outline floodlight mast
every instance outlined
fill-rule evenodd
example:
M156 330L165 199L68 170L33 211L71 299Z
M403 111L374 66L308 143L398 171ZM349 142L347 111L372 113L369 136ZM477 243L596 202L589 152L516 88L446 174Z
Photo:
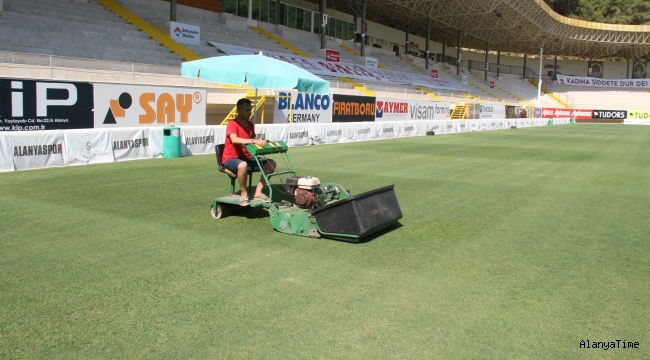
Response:
M319 3L319 7L321 27L320 40L321 38L321 49L325 49L326 47L326 40L325 33L326 25L324 22L325 4L325 0L320 0Z
M538 90L538 98L537 96L538 102L539 102L541 98L541 94L542 76L542 72L543 52L543 48L540 48L540 60L539 71Z

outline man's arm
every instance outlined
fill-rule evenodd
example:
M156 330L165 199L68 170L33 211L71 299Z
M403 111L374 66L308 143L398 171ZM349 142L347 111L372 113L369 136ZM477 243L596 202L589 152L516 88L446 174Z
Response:
M236 133L232 133L229 135L230 141L231 139L232 144L239 144L243 145L252 144L256 144L261 146L265 146L266 144L266 140L246 139L238 137Z

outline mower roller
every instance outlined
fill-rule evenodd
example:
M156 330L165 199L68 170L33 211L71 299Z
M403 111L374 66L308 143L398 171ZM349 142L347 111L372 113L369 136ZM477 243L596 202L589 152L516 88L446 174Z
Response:
M263 169L259 157L272 155L281 157L286 169L279 171L280 161L276 161L276 168L269 174L261 173L266 181L270 202L251 200L248 206L239 206L239 195L234 192L235 179L231 177L231 195L214 199L211 208L211 215L217 219L228 215L258 207L262 207L269 212L271 225L279 232L314 238L328 238L351 242L358 242L379 231L395 224L402 218L402 213L394 192L394 184L353 196L341 185L333 183L321 183L318 178L298 175L288 155L288 146L282 141L269 142L264 146L250 144L245 147L255 160L258 169ZM280 184L273 184L271 179L280 178ZM217 149L217 160L221 169L219 151Z

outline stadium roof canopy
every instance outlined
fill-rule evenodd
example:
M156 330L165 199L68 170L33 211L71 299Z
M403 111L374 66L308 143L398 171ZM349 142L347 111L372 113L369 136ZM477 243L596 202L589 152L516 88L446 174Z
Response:
M458 37L458 30L463 30L462 47L484 50L488 41L490 50L499 50L506 52L535 54L539 52L539 48L543 46L545 55L572 56L586 58L618 57L623 58L647 58L650 53L650 25L622 25L599 23L578 20L565 17L554 12L541 0L366 0L366 16L367 20L404 30L408 24L409 33L426 37L427 17L431 18L430 39L441 43L445 38L448 45L456 46ZM363 0L327 0L327 6L342 12L360 14L360 8Z

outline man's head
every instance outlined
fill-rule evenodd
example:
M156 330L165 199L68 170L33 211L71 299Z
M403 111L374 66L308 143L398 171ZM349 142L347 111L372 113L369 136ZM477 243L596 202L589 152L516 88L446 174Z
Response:
M243 120L248 121L250 118L252 110L252 105L250 100L245 98L239 99L236 105L239 118Z

